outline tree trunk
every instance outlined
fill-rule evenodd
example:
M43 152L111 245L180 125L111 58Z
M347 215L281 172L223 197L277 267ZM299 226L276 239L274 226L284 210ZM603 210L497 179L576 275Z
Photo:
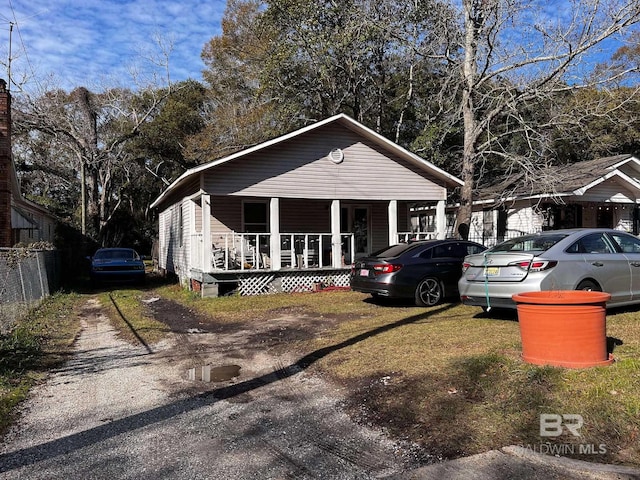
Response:
M474 108L474 93L476 88L477 74L477 65L478 27L483 18L482 13L474 0L464 0L465 22L465 56L463 66L464 82L462 100L462 110L464 126L464 138L461 179L465 182L461 190L460 205L456 220L456 230L462 238L468 239L469 230L472 212L476 155L477 125Z

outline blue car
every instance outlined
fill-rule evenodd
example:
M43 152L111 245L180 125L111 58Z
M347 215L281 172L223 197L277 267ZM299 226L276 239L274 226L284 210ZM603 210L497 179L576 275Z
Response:
M90 272L90 276L91 282L95 284L105 282L122 282L129 281L139 283L143 283L145 279L145 266L142 258L134 249L128 248L103 248L96 251L92 257L89 257L91 263Z

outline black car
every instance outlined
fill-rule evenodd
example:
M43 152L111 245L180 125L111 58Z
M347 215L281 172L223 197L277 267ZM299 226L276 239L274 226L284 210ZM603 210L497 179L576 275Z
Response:
M412 298L418 306L434 306L445 298L458 295L457 283L461 276L463 260L465 256L482 252L486 249L483 245L468 241L452 239L440 240L412 241L387 247L369 256L356 261L351 271L350 282L352 290L371 294L375 297Z

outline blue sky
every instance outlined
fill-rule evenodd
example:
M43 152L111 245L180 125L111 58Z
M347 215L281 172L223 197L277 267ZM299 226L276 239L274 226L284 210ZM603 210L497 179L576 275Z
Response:
M17 80L27 74L31 87L54 75L54 85L67 89L77 86L93 87L122 85L131 82L131 68L148 76L153 66L146 58L162 52L154 38L160 37L164 43L174 43L170 58L170 70L173 82L190 78L200 80L204 66L199 56L205 43L220 32L220 24L226 4L225 0L6 0L0 14L1 30L0 51L1 77L6 79L10 22L14 23L12 38L12 78Z

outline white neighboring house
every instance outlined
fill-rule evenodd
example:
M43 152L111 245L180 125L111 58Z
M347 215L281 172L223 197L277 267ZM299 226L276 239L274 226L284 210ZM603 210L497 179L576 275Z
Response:
M555 179L556 190L553 194L545 190L543 181L537 187L524 189L519 176L513 176L482 189L480 197L474 204L469 239L491 246L508 238L539 231L578 227L602 227L623 230L637 235L640 231L640 160L632 155L619 155L552 168L546 175Z
M448 190L462 185L462 181L378 134L344 114L340 114L261 144L188 170L167 188L151 206L159 210L158 266L162 270L175 273L183 284L215 294L218 287L228 282L236 285L243 295L283 291L307 290L318 284L348 286L348 273L355 260L388 245L412 238L444 238L446 230L445 204ZM412 227L412 208L414 204L431 205L434 213L429 232Z

